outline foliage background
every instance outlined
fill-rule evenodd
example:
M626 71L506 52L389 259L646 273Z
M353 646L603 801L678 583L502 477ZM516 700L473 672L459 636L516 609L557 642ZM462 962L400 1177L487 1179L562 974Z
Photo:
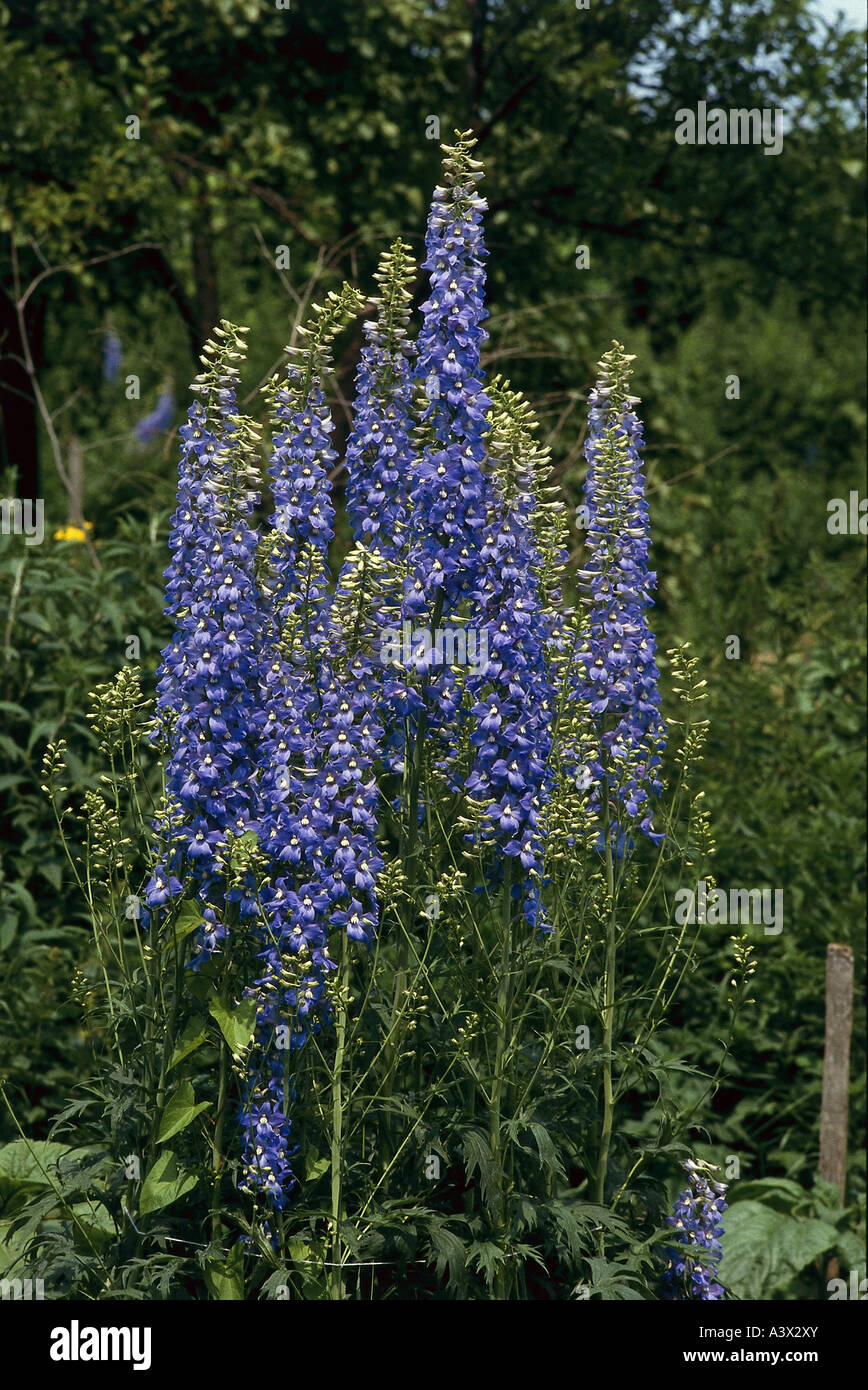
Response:
M827 533L827 500L864 490L864 185L862 37L801 0L595 2L584 12L561 0L330 0L285 11L255 0L153 3L0 3L0 443L5 495L45 498L47 541L40 548L0 535L3 612L0 653L0 1066L24 1129L40 1138L83 1067L87 1046L70 999L71 969L89 958L83 908L69 892L61 847L38 783L45 742L63 732L79 789L94 785L98 767L84 714L87 692L123 665L129 634L139 638L144 669L153 668L165 634L160 577L176 466L173 433L140 447L130 431L166 385L175 390L177 426L200 345L220 315L251 325L251 390L277 361L308 300L350 277L364 288L385 243L399 234L419 250L440 152L425 123L474 127L485 164L490 264L488 368L506 373L540 411L567 499L580 501L582 408L597 357L615 335L637 353L660 595L656 624L661 650L689 639L709 680L711 735L704 779L716 834L718 883L783 888L787 922L780 938L757 933L756 1005L747 1011L706 1131L695 1134L702 1157L740 1157L744 1200L823 1206L816 1186L826 943L851 943L864 978L865 540ZM727 106L781 106L788 117L783 155L767 158L758 147L676 147L673 112L701 101ZM726 929L708 929L705 965L695 973L666 1045L702 1067L715 1046ZM82 451L85 516L93 522L99 572L83 545L51 539L68 512L27 371L14 302L36 280L23 319L34 370L65 458ZM864 1111L864 1019L857 985L848 1200L865 1194L859 1118ZM791 1260L765 1276L760 1296L814 1297L816 1276ZM361 333L347 333L339 348L337 405L341 431ZM102 380L102 340L108 324L120 335L125 359L117 383ZM742 1278L758 1280L759 1225ZM141 401L124 399L126 374L141 377ZM727 374L740 376L740 400L725 399ZM274 271L276 247L289 248L290 270ZM727 636L740 637L740 660L725 659ZM140 139L125 138L128 115L140 117ZM576 268L577 246L589 246L590 269ZM796 1189L745 1186L772 1178Z

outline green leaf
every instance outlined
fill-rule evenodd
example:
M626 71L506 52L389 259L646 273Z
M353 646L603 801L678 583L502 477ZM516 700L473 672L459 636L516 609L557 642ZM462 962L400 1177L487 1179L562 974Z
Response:
M848 1270L855 1269L864 1277L866 1262L866 1248L864 1232L846 1231L839 1234L836 1251Z
M838 1240L838 1234L835 1228L828 1223L814 1218L802 1219L791 1218L779 1230L775 1239L775 1254L779 1263L780 1275L776 1280L775 1288L779 1288L791 1278L799 1273L817 1257L834 1250Z
M139 1201L139 1210L141 1215L146 1215L166 1207L194 1188L198 1182L195 1174L187 1173L180 1169L174 1154L167 1150L160 1154L144 1179Z
M740 1299L768 1299L785 1287L818 1256L834 1248L838 1237L835 1228L827 1223L813 1219L795 1218L753 1200L745 1200L732 1204L725 1216L725 1234L722 1238L723 1257L719 1269L720 1282Z
M207 1260L204 1265L205 1282L213 1298L220 1301L240 1301L244 1300L243 1247L236 1243L222 1260Z
M588 1288L588 1296L596 1296L606 1301L644 1301L643 1293L634 1286L639 1277L636 1272L627 1268L622 1264L611 1262L602 1257L590 1257L586 1259L591 1272L591 1282Z
M181 904L174 922L174 942L179 943L200 926L203 921L202 905L196 902L186 901Z
M498 1267L503 1264L507 1257L505 1252L497 1245L490 1241L473 1241L468 1250L468 1260L472 1267L483 1273L488 1284L492 1284Z
M23 1260L27 1246L26 1236L20 1231L13 1233L11 1229L11 1221L2 1221L0 1225L0 1276L5 1275L6 1271L11 1269L18 1262Z
M201 1018L195 1017L189 1020L177 1042L167 1069L169 1071L176 1065L200 1046L207 1040L207 1031Z
M167 1104L162 1114L157 1139L157 1143L162 1143L188 1126L196 1116L209 1107L210 1101L196 1103L194 1090L190 1081L183 1081Z
M480 1129L474 1127L461 1130L464 1153L464 1165L468 1180L473 1178L474 1173L478 1170L481 1194L484 1202L488 1205L497 1192L497 1183L498 1171L487 1137Z
M330 1168L330 1159L327 1157L320 1157L316 1150L311 1150L306 1157L305 1168L305 1182L307 1183L315 1181Z
M775 1210L789 1213L795 1205L804 1201L807 1195L804 1189L792 1180L780 1178L766 1178L740 1182L732 1190L732 1206L744 1200L756 1200Z
M69 1147L56 1142L16 1140L0 1148L0 1195L6 1196L15 1192L51 1188L58 1183L57 1164L59 1159L69 1152Z
M224 998L214 998L209 1003L209 1011L218 1024L229 1047L234 1056L241 1056L252 1042L256 1019L256 999L246 1000L234 1008L230 1007Z
M75 1218L74 1230L77 1237L84 1235L84 1244L104 1246L117 1238L117 1230L110 1214L103 1205L95 1201L89 1202L83 1201L74 1204L69 1209L69 1215Z
M460 1289L465 1269L465 1247L461 1238L444 1224L432 1221L430 1227L429 1250L429 1260L435 1263L436 1275L441 1281L448 1268L447 1287L453 1290Z
M720 1281L728 1291L743 1299L756 1299L767 1297L773 1269L772 1240L778 1229L788 1218L757 1201L745 1200L732 1205L726 1213L725 1230L721 1241L723 1256L719 1268Z
M532 1121L528 1126L536 1142L542 1167L549 1173L553 1174L560 1179L564 1179L566 1175L559 1159L552 1139L545 1127L541 1124Z

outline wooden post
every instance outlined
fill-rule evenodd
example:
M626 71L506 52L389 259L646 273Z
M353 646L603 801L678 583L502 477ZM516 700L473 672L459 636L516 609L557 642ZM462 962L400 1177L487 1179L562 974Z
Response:
M848 1124L849 1059L852 1020L853 970L853 952L847 945L832 943L827 946L826 967L825 1034L820 1127L820 1149L819 1168L820 1176L837 1187L842 1205L845 1201Z

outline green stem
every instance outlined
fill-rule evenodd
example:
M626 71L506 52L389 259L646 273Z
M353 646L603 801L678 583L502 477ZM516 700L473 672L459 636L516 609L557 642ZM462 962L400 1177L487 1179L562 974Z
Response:
M223 1136L226 1115L229 1074L229 1047L221 1035L219 1065L218 1098L214 1135L212 1143L212 1168L213 1174L211 1208L211 1238L213 1242L219 1241L222 1228L220 1216L220 1185L224 1161Z
M343 1255L340 1227L342 1212L342 1171L341 1167L343 1131L343 1075L346 1045L350 967L347 935L345 931L342 935L341 961L338 976L338 1010L336 1032L337 1042L332 1091L331 1180L331 1215L332 1225L330 1293L331 1300L342 1300L344 1295L342 1271Z
M505 1060L509 1039L511 1004L512 927L511 880L512 861L508 857L505 862L502 907L500 976L498 985L497 1012L498 1026L491 1097L489 1134L491 1149L498 1177L498 1199L496 1216L498 1239L503 1240L506 1234L506 1198L504 1190L504 1168L501 1150L501 1121L502 1105L505 1093ZM496 1272L494 1288L495 1298L502 1299L507 1296L508 1277L505 1265L499 1264Z
M604 830L606 853L606 873L609 908L607 926L604 989L604 1029L603 1100L604 1104L598 1167L596 1177L596 1200L601 1206L604 1202L606 1178L613 1120L614 1100L612 1077L612 1053L615 989L616 949L616 931L613 857L610 830L608 778L604 790Z
M392 1008L389 1029L390 1040L384 1049L385 1077L385 1097L391 1096L393 1081L393 1070L398 1060L402 1035L401 1016L407 989L410 935L415 919L416 906L415 897L418 879L419 859L418 809L427 729L427 709L424 704L419 714L412 755L412 770L409 783L406 836L402 843L402 863L406 865L406 882L407 903L400 916L400 933L397 944L395 978ZM432 639L441 619L444 605L444 595L441 588L435 599L430 628ZM384 1139L388 1150L389 1144L387 1124ZM427 693L427 680L423 687L423 701ZM405 757L409 762L409 750L405 747Z

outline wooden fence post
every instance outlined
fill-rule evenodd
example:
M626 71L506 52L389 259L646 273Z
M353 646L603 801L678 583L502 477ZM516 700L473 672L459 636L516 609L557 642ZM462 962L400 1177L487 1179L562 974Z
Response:
M847 945L833 943L828 945L826 959L825 1032L820 1128L820 1149L819 1168L820 1176L837 1187L842 1206L845 1200L848 1123L849 1061L852 1019L853 973L853 952Z

